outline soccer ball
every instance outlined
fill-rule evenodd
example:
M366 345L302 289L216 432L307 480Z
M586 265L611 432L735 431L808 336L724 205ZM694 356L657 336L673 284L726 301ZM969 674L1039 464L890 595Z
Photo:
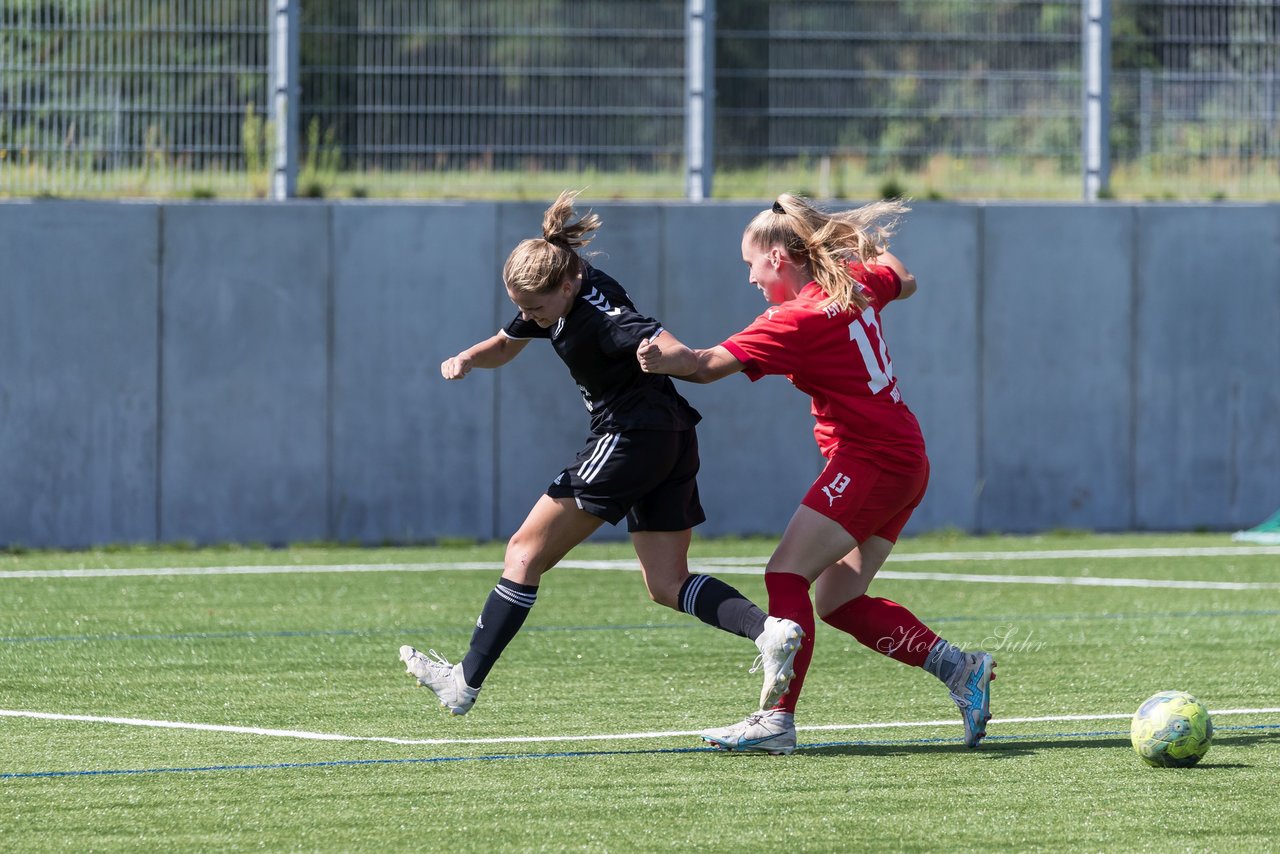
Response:
M1207 752L1213 736L1213 728L1208 709L1190 694L1178 691L1165 691L1154 695L1141 704L1133 717L1131 727L1131 740L1134 750L1145 763L1156 767L1189 767L1198 762Z

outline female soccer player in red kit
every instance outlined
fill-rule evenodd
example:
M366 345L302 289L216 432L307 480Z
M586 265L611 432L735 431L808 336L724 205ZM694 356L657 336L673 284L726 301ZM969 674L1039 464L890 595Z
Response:
M741 371L754 381L768 374L782 374L812 398L815 436L827 466L802 500L765 569L770 615L798 622L805 634L788 692L777 702L736 724L702 733L705 741L723 749L789 754L795 746L794 712L812 656L815 621L809 586L814 585L817 613L824 621L884 655L928 671L944 681L964 718L965 744L974 748L985 734L995 662L984 652L965 652L939 637L901 605L865 594L926 488L930 469L919 424L899 393L882 330L881 313L890 302L912 296L918 285L903 263L885 248L897 217L907 209L898 201L880 201L849 212L826 213L800 197L785 194L748 224L740 247L752 282L773 305L745 329L709 350L690 349L668 333L660 342L643 342L636 352L643 370L707 383Z

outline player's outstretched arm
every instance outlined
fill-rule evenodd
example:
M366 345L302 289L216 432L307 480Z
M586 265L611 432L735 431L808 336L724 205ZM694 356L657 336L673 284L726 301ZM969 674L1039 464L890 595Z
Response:
M693 382L708 383L743 370L743 364L727 350L720 346L702 350L689 348L665 330L658 337L642 343L636 351L643 372L665 374Z
M441 362L441 374L447 380L463 379L472 368L498 368L508 363L518 355L527 344L529 340L513 339L500 332Z

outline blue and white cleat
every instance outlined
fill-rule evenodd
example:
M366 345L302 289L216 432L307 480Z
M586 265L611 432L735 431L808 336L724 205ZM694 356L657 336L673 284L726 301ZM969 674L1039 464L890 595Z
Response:
M772 755L790 755L796 747L796 733L793 714L777 709L754 713L741 722L727 727L704 731L699 735L703 740L717 749L734 752L763 752Z
M989 653L965 653L965 662L947 683L952 699L960 710L964 721L965 743L967 747L975 748L986 734L986 725L990 718L990 683L995 677L995 661Z
M763 669L764 677L760 700L760 710L770 710L787 691L794 674L794 659L802 644L804 633L800 625L790 620L767 616L764 629L755 642L760 652L749 672L753 674Z

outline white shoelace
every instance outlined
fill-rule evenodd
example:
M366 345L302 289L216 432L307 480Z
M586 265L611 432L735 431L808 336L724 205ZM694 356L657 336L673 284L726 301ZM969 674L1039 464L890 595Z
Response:
M433 649L429 649L426 656L423 658L428 658L429 663L436 663L450 669L451 672L454 665ZM430 662L430 659L435 659L435 662Z

